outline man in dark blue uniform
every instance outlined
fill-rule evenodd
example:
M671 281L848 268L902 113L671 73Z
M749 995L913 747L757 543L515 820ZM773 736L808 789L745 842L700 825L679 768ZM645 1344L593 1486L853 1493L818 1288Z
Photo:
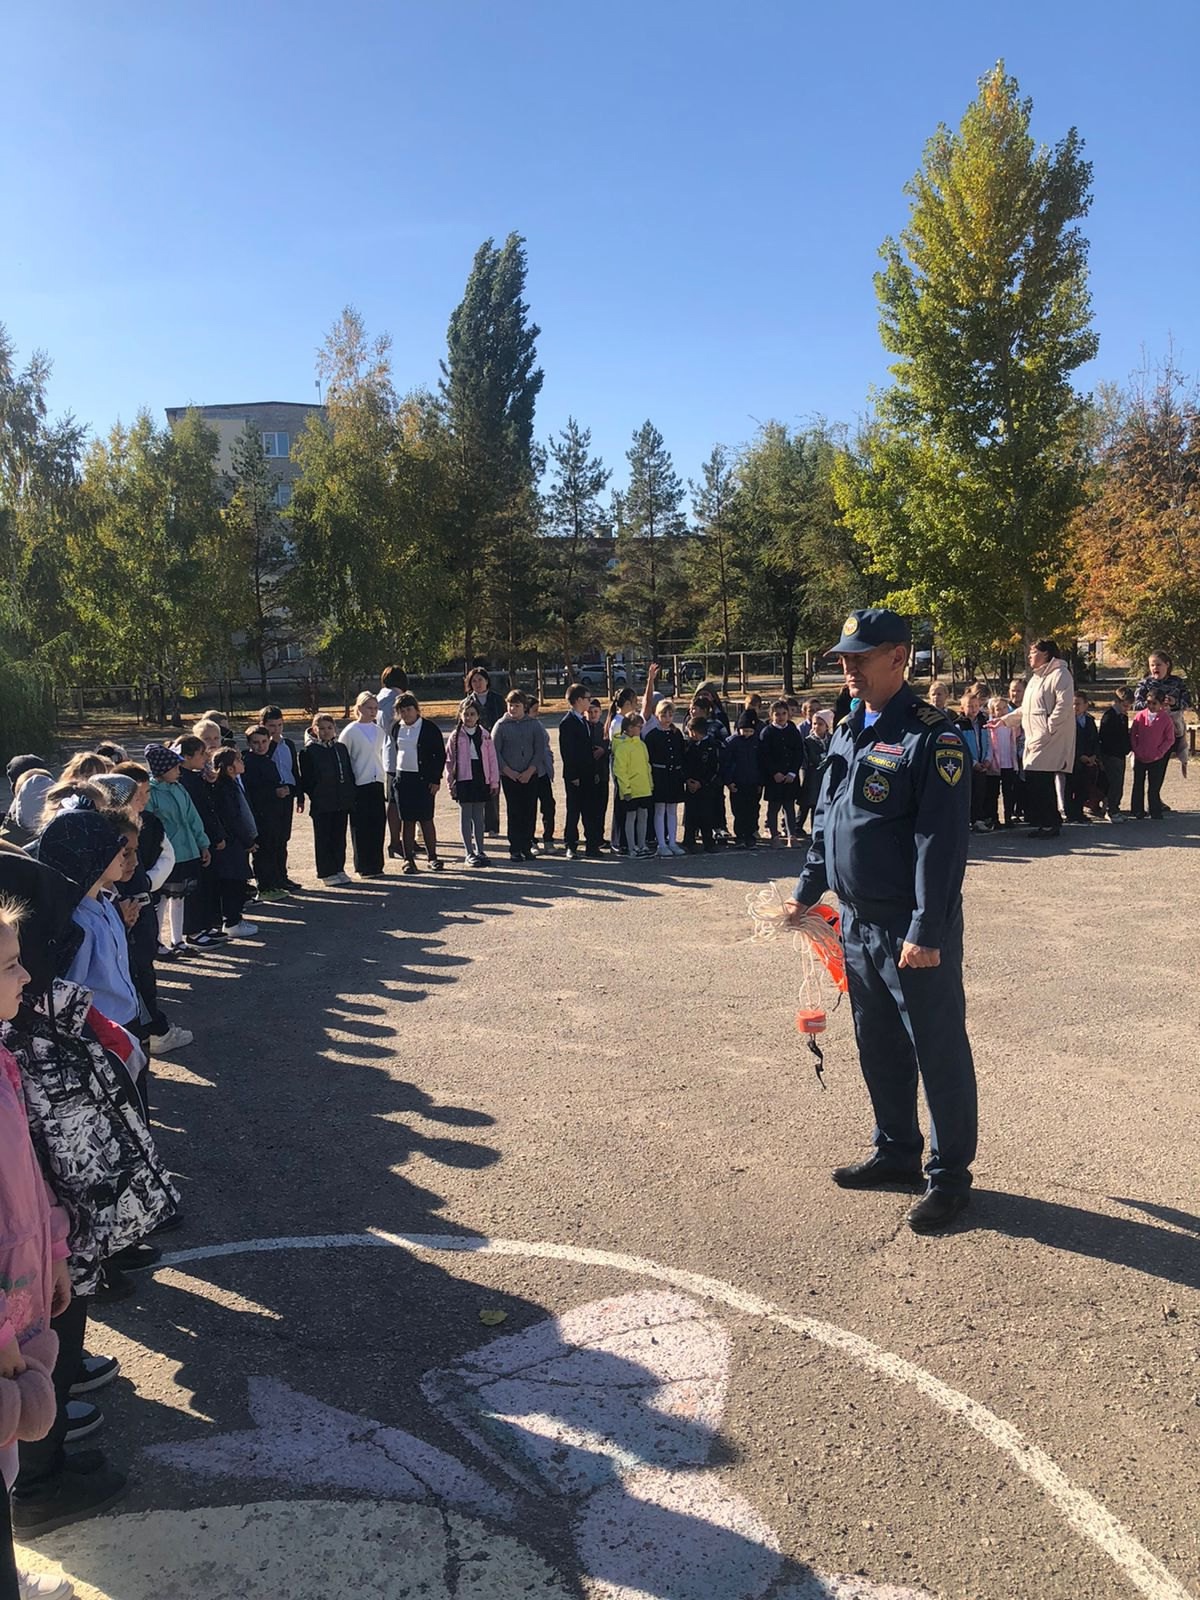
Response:
M861 1188L920 1182L923 1143L917 1116L918 1074L928 1102L931 1126L926 1192L908 1213L914 1231L933 1232L948 1225L968 1204L977 1133L976 1082L966 1027L962 972L962 887L968 838L970 773L965 745L951 724L938 710L918 700L904 679L912 630L907 621L888 609L851 612L834 650L856 705L833 734L820 789L810 849L788 910L794 922L830 888L839 896L849 991L861 1064L876 1119L873 1156L833 1171L842 1187Z

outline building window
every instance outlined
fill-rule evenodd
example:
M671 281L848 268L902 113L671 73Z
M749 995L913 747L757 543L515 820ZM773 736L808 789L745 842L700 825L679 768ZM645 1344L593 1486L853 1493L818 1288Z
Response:
M290 451L290 435L286 432L262 432L262 441L264 453L268 458L288 458Z
M275 507L282 509L289 505L292 497L292 487L289 483L279 482L276 486L272 498L272 502Z

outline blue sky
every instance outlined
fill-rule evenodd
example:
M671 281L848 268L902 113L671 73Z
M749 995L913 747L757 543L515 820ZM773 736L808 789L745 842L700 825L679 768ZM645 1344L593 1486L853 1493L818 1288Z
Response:
M1120 380L1173 341L1185 369L1200 375L1197 62L1200 12L1194 0L1155 3L866 4L836 9L780 0L641 0L378 0L90 5L71 0L54 7L9 7L5 23L7 137L0 146L7 243L0 255L0 316L22 353L40 345L55 361L52 402L100 431L146 404L161 422L164 405L314 397L314 351L343 304L356 304L372 330L391 332L399 387L434 384L449 318L480 240L516 229L528 238L530 297L546 379L537 422L541 438L575 413L620 477L631 432L648 416L660 428L683 476L694 476L714 441L739 444L766 418L856 420L885 371L872 284L880 241L905 223L904 186L939 120L957 124L981 74L1001 55L1035 105L1034 134L1050 144L1075 124L1096 170L1089 233L1099 358L1079 381Z

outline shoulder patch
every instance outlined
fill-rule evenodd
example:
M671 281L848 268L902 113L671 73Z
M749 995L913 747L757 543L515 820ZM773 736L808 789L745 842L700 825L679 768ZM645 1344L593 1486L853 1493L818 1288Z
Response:
M962 742L959 735L955 732L946 731L939 734L935 742L940 745L960 746Z
M924 703L917 703L913 708L915 716L925 727L939 727L948 723L948 718L934 706Z

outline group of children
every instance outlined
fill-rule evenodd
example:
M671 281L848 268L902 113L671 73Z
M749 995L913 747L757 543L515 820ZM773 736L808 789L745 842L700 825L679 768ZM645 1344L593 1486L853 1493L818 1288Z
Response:
M1074 693L1075 755L1072 770L1062 773L1057 795L1063 821L1074 825L1094 821L1159 820L1166 814L1161 792L1171 754L1186 762L1179 704L1171 705L1170 689L1148 677L1135 690L1117 686L1097 725L1087 693ZM1008 697L987 694L983 683L967 686L954 713L945 685L934 682L928 699L954 722L967 748L971 786L971 828L975 833L1013 827L1025 819L1022 778L1023 735L1010 724L1026 690L1026 678L1018 676L1009 682ZM1122 807L1127 780L1131 784L1128 810Z

